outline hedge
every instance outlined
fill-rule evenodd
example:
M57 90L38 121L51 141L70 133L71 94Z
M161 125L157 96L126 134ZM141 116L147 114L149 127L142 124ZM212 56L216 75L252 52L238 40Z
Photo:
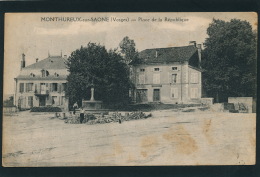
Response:
M32 107L31 110L31 112L62 112L61 108L57 107Z

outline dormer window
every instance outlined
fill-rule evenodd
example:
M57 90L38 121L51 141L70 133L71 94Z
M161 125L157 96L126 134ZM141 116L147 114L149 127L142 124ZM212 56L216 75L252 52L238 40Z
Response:
M178 69L178 67L172 67L172 69L173 71L177 71Z
M154 71L160 71L160 68L154 68Z
M43 69L42 71L41 69L42 75L42 77L46 77L49 76L49 72L48 71Z
M55 77L59 77L59 73L58 75L55 71L54 75Z
M35 77L35 74L31 73L30 72L30 77Z

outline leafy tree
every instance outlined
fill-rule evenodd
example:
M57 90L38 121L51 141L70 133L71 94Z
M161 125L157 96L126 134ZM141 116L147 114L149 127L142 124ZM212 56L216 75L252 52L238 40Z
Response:
M127 36L125 37L124 37L122 41L121 41L119 45L121 50L121 52L124 56L125 61L128 65L131 61L134 61L138 59L138 52L135 48L135 44L134 40L132 40Z
M98 45L94 43L88 43L87 47L82 47L71 53L71 55L68 59L67 66L70 73L67 78L68 83L66 91L66 96L68 96L70 101L70 105L77 101L80 106L82 99L90 99L91 93L90 89L93 83L95 90L94 96L96 100L101 100L107 105L116 103L120 104L128 102L128 95L129 81L127 73L127 67L122 58L120 54L115 51L117 50L111 50L107 51L104 46Z
M213 19L213 22L209 26L207 30L208 37L205 42L205 48L202 53L203 57L202 66L205 71L203 74L203 86L207 93L207 95L215 98L217 102L222 101L226 101L227 97L238 96L256 96L256 34L252 30L252 28L249 22L236 19L227 22L220 20Z

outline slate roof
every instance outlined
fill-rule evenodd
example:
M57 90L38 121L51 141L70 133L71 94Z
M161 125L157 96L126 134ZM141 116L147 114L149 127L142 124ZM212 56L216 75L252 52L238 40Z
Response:
M65 60L66 59L64 59L60 56L51 56L47 58L39 61L24 68L22 69L66 69Z
M176 47L162 48L158 48L148 49L144 50L139 53L139 57L141 60L141 61L133 63L130 64L146 64L159 63L163 63L180 62L189 61L192 57L197 51L197 49L195 46L191 45L190 46ZM157 56L156 58L156 54L157 52Z

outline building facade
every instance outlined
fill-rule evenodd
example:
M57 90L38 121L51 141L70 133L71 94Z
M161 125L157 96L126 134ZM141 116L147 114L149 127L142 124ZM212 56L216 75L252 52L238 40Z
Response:
M68 73L65 63L66 59L66 56L62 57L63 56L47 56L49 57L40 61L39 62L37 58L35 63L31 65L26 66L25 56L23 53L22 57L20 74L15 78L15 90L14 103L18 108L23 109L29 109L33 107L47 106L51 106L60 107L66 110L68 109L68 100L65 96L66 80Z
M165 48L147 49L139 53L140 61L134 62L131 63L132 67L132 80L135 86L133 97L136 103L141 103L158 102L175 104L178 103L191 103L198 102L201 97L202 85L201 76L202 70L200 66L201 58L201 45L196 45L196 43L192 41L192 42L189 46Z

